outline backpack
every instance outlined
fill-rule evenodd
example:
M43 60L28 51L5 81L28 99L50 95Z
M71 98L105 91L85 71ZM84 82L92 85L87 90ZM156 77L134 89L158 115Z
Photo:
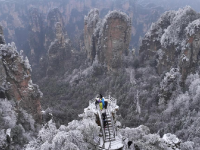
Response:
M103 103L101 102L99 103L100 109L101 111L103 108Z
M103 109L105 106L105 102L103 97L102 100L101 100L103 104Z

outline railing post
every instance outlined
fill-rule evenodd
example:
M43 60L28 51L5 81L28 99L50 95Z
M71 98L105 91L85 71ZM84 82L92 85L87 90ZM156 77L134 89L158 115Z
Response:
M105 141L105 134L102 121L101 114L100 110L99 105L97 105L98 113L100 121L102 131L103 135L103 149L105 145L105 143L104 145Z
M111 106L110 105L108 111L111 117L111 121L114 134L114 139L116 134L115 127L113 120L112 112L110 110Z

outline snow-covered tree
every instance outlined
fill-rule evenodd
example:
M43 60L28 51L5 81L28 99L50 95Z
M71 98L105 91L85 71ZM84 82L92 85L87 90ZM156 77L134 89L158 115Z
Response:
M39 132L37 139L36 139L32 141L27 145L25 149L28 150L38 150L42 149L47 150L51 149L54 150L60 149L61 150L81 150L94 149L97 147L98 143L95 142L95 138L100 135L99 134L100 127L96 124L95 119L94 113L93 113L89 110L86 109L84 113L80 115L80 117L84 118L79 121L78 120L74 120L68 124L68 126L61 125L59 129L57 129L55 123L51 120L46 124L45 124Z

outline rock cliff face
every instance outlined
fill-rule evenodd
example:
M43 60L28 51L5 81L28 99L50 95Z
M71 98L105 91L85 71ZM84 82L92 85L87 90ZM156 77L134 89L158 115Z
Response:
M96 26L99 20L99 10L97 9L92 9L84 19L84 40L85 46L87 53L87 58L92 61L94 60L96 53L95 49L94 48L94 40L95 40L93 35L96 28Z
M1 26L0 27L0 44L4 44L5 42L5 40L3 34L3 30Z
M130 42L131 34L131 19L124 13L116 11L112 11L106 15L102 23L99 34L99 38L97 43L95 47L96 47L97 51L97 56L100 62L103 63L107 64L108 68L109 69L113 69L121 67L122 62L121 60L124 53L128 50Z
M152 64L156 65L157 71L160 74L167 72L172 68L179 68L182 75L182 79L185 80L188 74L192 72L194 73L197 68L199 64L199 58L200 45L199 41L200 33L199 29L200 25L199 17L200 19L200 14L196 12L189 7L185 7L184 9L180 9L177 11L169 11L163 14L159 20L154 24L152 24L151 28L145 36L144 40L142 41L142 45L140 49L140 54L142 58L142 62L148 63L152 63L152 61L157 60Z
M47 75L52 76L50 75L54 75L57 73L64 73L69 65L66 64L70 62L69 61L71 56L71 47L70 40L66 38L66 36L64 33L62 24L59 22L58 21L55 25L55 38L53 42L52 41L48 51L48 62Z
M46 49L48 50L51 42L55 40L54 39L56 38L56 23L59 22L63 33L64 31L65 33L64 24L64 23L62 15L58 8L54 8L56 9L51 9L48 14L47 17L47 24L45 36L45 42L44 44Z
M48 62L47 75L52 76L50 75L54 75L59 72L59 73L64 72L67 68L67 63L69 63L69 60L71 56L71 46L69 38L67 37L67 33L65 29L65 25L61 14L59 10L57 8L50 11L47 18L47 28L45 36L45 46L47 50L48 48Z
M29 11L29 24L30 28L29 33L29 41L30 51L28 55L31 62L34 67L35 64L36 66L38 62L45 53L44 42L44 19L38 9L34 8L31 8Z
M92 61L97 57L99 62L106 65L109 71L110 70L120 68L122 62L121 59L124 53L128 50L130 41L131 33L131 19L124 13L117 11L113 11L108 13L103 20L100 20L97 24L98 18L98 11L96 10L92 10L85 19L85 39L84 39L86 47L88 54L88 58L92 60ZM93 30L93 34L91 34L92 32L91 31Z
M26 56L25 60L22 55L22 52L18 53L14 43L13 43L6 45L7 44L0 45L0 57L1 79L0 84L1 98L6 98L12 100L16 100L14 101L18 104L17 108L22 108L32 115L36 122L40 123L41 121L41 109L40 100L42 96L42 94L39 89L38 86L32 83L31 76L30 71L31 73L31 68L28 60ZM0 37L3 37L2 33Z
M41 60L39 60L43 55L43 50L45 49L46 54L49 48L50 44L54 39L55 37L52 36L54 30L51 27L55 28L54 25L55 22L60 22L67 31L72 43L77 50L82 49L82 39L80 43L80 40L83 32L84 26L84 17L90 9L94 8L98 8L101 16L105 16L109 10L121 10L127 13L132 19L132 30L131 34L132 38L131 43L131 47L136 47L140 44L141 38L144 34L149 28L152 22L155 21L163 10L158 7L152 7L148 8L140 6L137 2L133 1L125 1L96 0L97 1L89 0L69 0L65 1L61 0L58 1L54 0L48 0L41 1L37 0L35 1L15 1L11 2L7 1L5 2L1 1L0 10L0 23L3 25L4 29L5 38L7 42L14 41L19 49L26 49L25 53L29 58L30 62L33 67ZM44 27L48 26L48 30ZM45 28L44 30L40 30L43 28ZM45 33L41 33L44 31L45 29ZM52 16L56 18L51 17Z

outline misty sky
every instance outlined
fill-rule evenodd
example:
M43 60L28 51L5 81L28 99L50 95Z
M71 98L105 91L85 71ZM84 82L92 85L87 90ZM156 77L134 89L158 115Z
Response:
M199 12L200 10L200 0L119 0L121 1L117 0L109 0L112 1L116 1L120 2L125 1L137 1L143 5L145 5L149 3L153 3L158 6L162 6L168 10L175 9L176 11L179 7L180 8L184 7L188 5L192 7L195 10ZM13 2L11 1L15 2L26 1L24 0L0 0L0 2L4 2L6 1ZM34 0L37 1L45 1L43 0ZM48 0L51 1L52 1L52 0ZM54 1L56 0L53 0Z
M192 7L194 9L199 12L200 10L200 0L139 0L137 1L143 4L150 3L151 3L151 2L156 4L157 5L162 6L168 9L176 9L187 6L188 5Z

